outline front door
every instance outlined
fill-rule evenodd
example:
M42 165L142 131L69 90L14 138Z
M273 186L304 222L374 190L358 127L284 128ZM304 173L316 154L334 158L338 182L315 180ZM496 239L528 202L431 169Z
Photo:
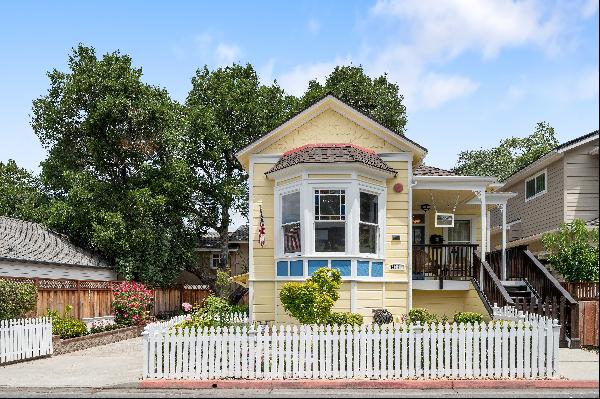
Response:
M413 235L412 240L414 245L425 245L425 226L413 226L412 231L413 231Z

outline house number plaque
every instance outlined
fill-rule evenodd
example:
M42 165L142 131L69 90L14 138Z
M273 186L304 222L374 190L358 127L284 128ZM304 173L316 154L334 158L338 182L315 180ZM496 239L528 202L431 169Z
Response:
M393 271L404 271L405 269L405 265L403 264L390 264L389 267L390 270Z

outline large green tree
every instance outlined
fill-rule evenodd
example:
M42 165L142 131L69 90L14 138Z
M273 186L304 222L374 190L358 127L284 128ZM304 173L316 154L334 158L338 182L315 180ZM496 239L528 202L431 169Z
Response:
M18 166L15 161L9 159L7 163L0 162L0 216L6 216L21 219L35 221L40 220L43 206L47 199L43 191L39 179L27 170Z
M192 88L186 100L186 159L194 172L195 210L203 221L211 216L208 225L220 233L221 241L221 269L227 268L228 234L231 221L230 213L235 210L247 215L247 175L234 155L261 135L283 122L297 104L297 100L293 97L285 95L282 89L275 83L270 85L262 84L252 65L235 65L210 70L206 67L198 70L192 80Z
M48 207L45 224L66 234L77 244L101 253L113 262L120 276L158 284L169 284L191 260L194 242L186 221L191 193L189 168L179 155L181 107L171 99L165 90L142 82L142 69L133 67L131 57L115 52L97 58L94 48L79 45L69 57L67 73L55 69L47 74L51 83L48 92L33 102L32 126L48 153L48 158L42 162L41 180L52 195L52 204Z
M324 84L320 84L317 80L311 80L307 89L300 101L300 107L306 107L328 94L332 94L341 100L389 128L403 135L407 121L405 107L402 102L403 98L399 91L399 87L395 84L390 82L385 74L375 78L367 76L361 66L349 66L337 66L327 77Z
M523 138L513 137L501 140L498 146L488 149L469 150L463 151L459 154L458 161L454 171L459 174L464 175L490 176L497 177L499 181L503 181L510 176L527 165L533 162L554 148L558 145L554 130L547 122L541 122L536 125L534 132L530 135Z

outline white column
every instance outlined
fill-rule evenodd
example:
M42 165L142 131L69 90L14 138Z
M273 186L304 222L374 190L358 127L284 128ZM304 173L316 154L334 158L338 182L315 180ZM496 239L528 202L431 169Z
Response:
M475 195L476 194L480 201L481 234L480 251L480 256L482 261L485 261L485 257L487 245L487 206L485 195L485 187L484 189L475 191ZM483 281L483 267L480 270L480 282Z
M502 256L501 260L502 264L502 274L501 278L503 281L507 279L506 266L507 259L506 258L506 253L507 231L507 227L506 204L499 204L498 207L502 213L502 241L501 245L502 247Z

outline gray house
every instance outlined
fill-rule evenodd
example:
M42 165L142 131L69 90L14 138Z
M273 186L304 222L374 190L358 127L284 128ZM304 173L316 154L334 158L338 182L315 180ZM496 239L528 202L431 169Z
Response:
M537 253L542 252L541 236L558 228L561 222L571 222L575 219L582 219L591 227L598 227L599 207L599 132L595 131L560 145L542 157L515 173L504 181L500 191L518 193L507 202L507 247L527 245L532 252ZM501 232L502 216L500 210L493 210L491 214L491 223L490 240L492 248L499 248L501 244Z
M7 217L0 217L0 277L15 277L61 279L90 280L116 280L116 274L104 260L70 243L65 237L50 230L36 223L21 220Z

